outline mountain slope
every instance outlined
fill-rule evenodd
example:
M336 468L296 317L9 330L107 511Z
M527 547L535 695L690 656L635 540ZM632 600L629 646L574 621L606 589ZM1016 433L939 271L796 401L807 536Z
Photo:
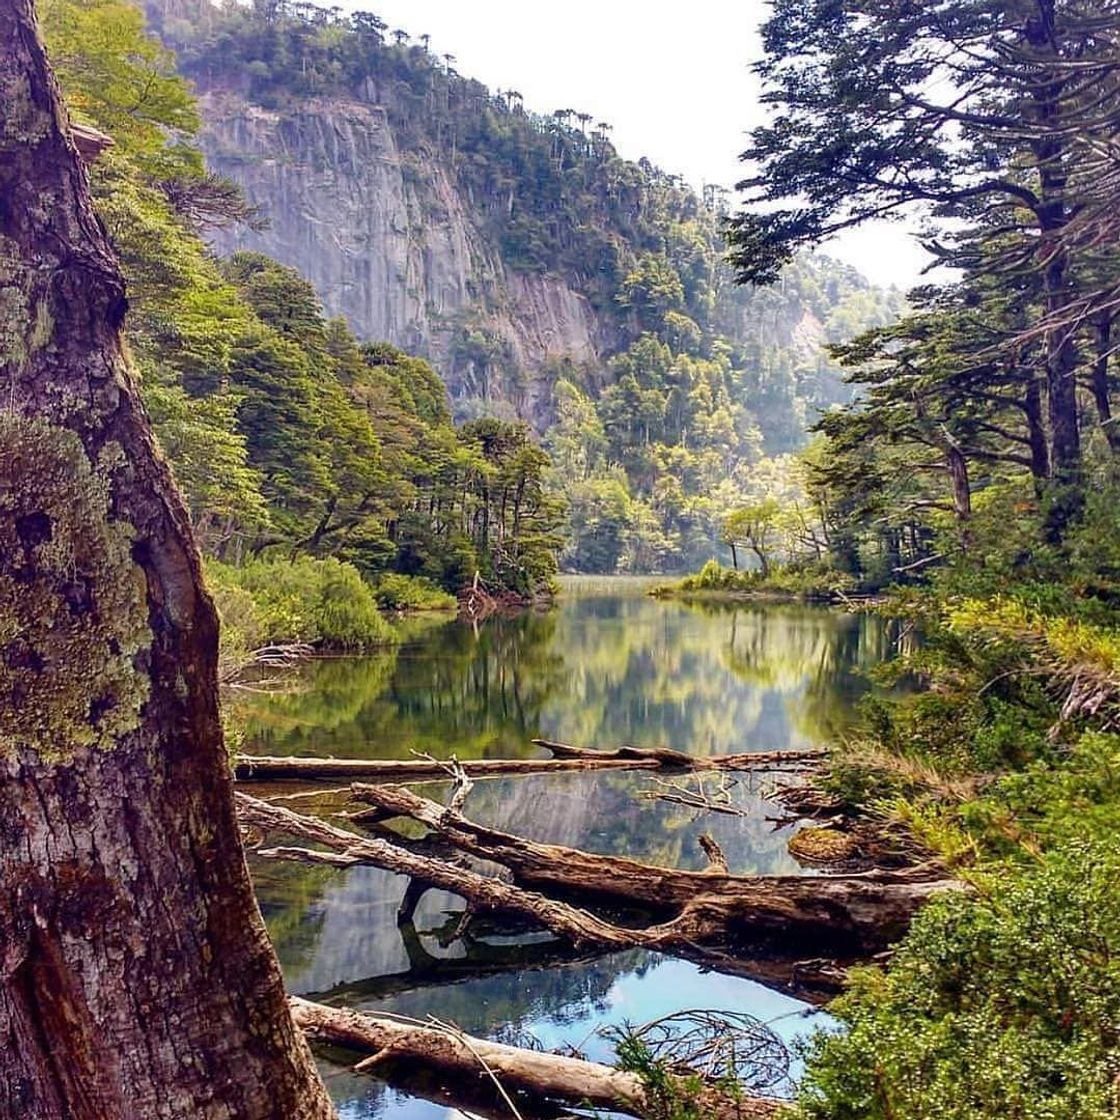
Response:
M618 157L605 126L567 108L547 117L527 112L518 93L492 93L402 34L392 38L377 18L268 4L218 10L198 0L164 0L149 5L154 25L179 54L181 69L197 83L204 122L202 145L212 168L240 183L270 224L262 231L242 227L216 236L217 249L256 248L296 268L313 282L330 312L344 315L360 337L386 340L432 360L447 383L457 417L493 415L527 420L554 448L561 428L564 488L591 481L609 499L618 547L592 548L589 566L676 567L712 552L720 514L743 487L734 482L713 505L712 492L766 455L800 447L814 414L849 395L820 345L894 316L899 298L872 289L852 270L821 257L799 261L773 290L739 288L724 263L719 193L699 197L676 177ZM600 533L601 509L586 532Z

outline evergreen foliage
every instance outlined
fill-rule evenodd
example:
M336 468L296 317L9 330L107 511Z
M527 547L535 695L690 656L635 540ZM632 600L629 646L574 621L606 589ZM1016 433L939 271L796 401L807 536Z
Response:
M863 971L836 1010L846 1030L819 1038L810 1054L799 1114L817 1120L915 1116L1101 1119L1116 1115L1118 991L1113 962L1120 947L1120 910L1115 889L1118 807L1116 714L1120 691L1116 497L1120 438L1114 421L1115 185L1120 169L1114 138L1120 121L1120 7L1077 0L865 4L780 0L764 29L765 58L756 66L775 114L751 136L748 207L735 220L733 239L743 280L773 280L797 251L838 230L911 206L925 209L926 241L957 276L912 292L906 317L833 348L856 392L849 403L821 418L804 477L831 564L869 587L895 586L888 606L923 637L891 670L908 688L869 703L864 742L853 744L831 774L837 792L880 815L924 854L934 853L975 886L975 895L942 899L922 914L886 969Z
M259 254L243 253L219 262L207 253L201 234L214 223L253 220L235 188L208 175L191 138L199 124L189 86L176 72L174 57L146 35L141 12L117 0L47 0L42 21L60 80L74 116L108 133L115 143L90 168L95 199L122 261L130 293L129 337L155 428L191 510L197 539L226 584L253 595L259 616L245 625L263 641L312 641L356 647L384 638L371 592L353 581L389 573L422 574L454 592L480 572L484 580L527 596L548 588L555 568L563 508L541 488L548 461L519 426L493 421L485 433L454 428L445 389L430 365L382 344L360 344L342 322L326 318L317 295L297 273ZM245 567L235 579L229 565Z

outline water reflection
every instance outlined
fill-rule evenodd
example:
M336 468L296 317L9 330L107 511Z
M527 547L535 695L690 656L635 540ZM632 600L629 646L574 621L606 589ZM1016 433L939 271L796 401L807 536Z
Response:
M840 736L851 724L854 703L867 687L863 672L884 658L890 641L881 619L796 606L720 607L658 602L644 596L611 592L568 596L557 611L492 620L478 631L451 620L414 635L397 649L361 659L325 660L304 667L300 692L278 697L243 697L237 702L249 750L277 754L328 754L340 757L401 757L411 750L470 758L525 756L532 737L559 738L585 745L667 745L701 754L811 745Z
M691 1006L747 1012L769 1024L777 1035L790 1044L828 1019L788 997L747 981L703 972L690 963L634 951L551 969L465 982L445 990L441 1015L471 1032L519 1045L533 1044L551 1050L572 1047L592 1060L611 1062L614 1049L603 1028L623 1023L638 1025ZM344 1076L339 1065L326 1065L330 1086L344 1116L365 1120L390 1115L395 1119L459 1115L429 1102L409 1101L384 1084ZM356 998L346 1005L422 1018L430 1012L430 1003L422 998L407 995L371 1003ZM800 1066L793 1058L788 1077L768 1084L765 1091L777 1095L789 1093Z
M427 626L393 651L367 658L318 662L308 667L298 694L244 699L240 711L250 751L392 758L414 750L463 758L527 755L531 737L561 738L586 745L663 744L706 754L795 747L832 740L852 725L855 703L868 687L864 672L889 655L888 634L876 619L800 607L722 608L659 602L631 593L585 585L550 614L491 621L477 632L454 621ZM491 920L456 938L463 903L453 895L428 890L408 923L398 924L405 880L374 868L333 869L255 861L253 870L262 906L291 990L335 1003L453 1021L468 1031L517 1041L530 1034L547 1048L570 1043L599 1059L610 1055L596 1028L697 1005L746 1011L766 1020L780 1015L780 1031L790 1037L808 1030L804 1005L747 980L705 973L691 963L634 952L587 959L548 937ZM544 841L676 867L703 867L698 834L714 834L736 872L766 874L797 872L767 796L772 778L743 775L731 793L744 816L706 815L644 795L655 791L648 774L601 771L478 781L468 803L468 815L488 824ZM350 1076L341 1057L323 1067L343 1117L429 1120L458 1113L419 1097L440 1097L438 1084L406 1096L367 1077ZM423 792L440 797L440 786L429 783Z

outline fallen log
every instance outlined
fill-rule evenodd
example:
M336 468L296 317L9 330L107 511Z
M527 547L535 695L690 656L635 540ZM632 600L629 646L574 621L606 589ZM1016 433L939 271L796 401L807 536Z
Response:
M548 750L556 760L583 761L593 766L607 759L628 760L634 763L646 763L651 768L688 771L703 770L745 770L770 766L801 766L818 764L830 752L819 748L746 752L728 755L695 756L666 747L644 748L628 745L611 750L580 747L556 741L534 738L532 744Z
M462 761L458 764L469 777L482 777L598 770L762 770L779 771L808 769L827 755L823 750L773 751L709 757L695 757L665 748L622 747L614 750L594 750L534 739L533 743L550 751L553 757L542 759L487 759ZM397 781L447 778L449 762L423 757L387 760L252 756L239 754L235 763L235 776L239 782L268 782L281 780L324 781L376 780Z
M513 873L514 884L407 850L385 838L363 838L330 823L240 794L236 795L241 821L264 832L287 834L317 843L327 850L285 847L260 852L261 856L346 867L367 863L459 895L475 910L513 914L542 926L578 947L641 948L685 954L702 946L780 938L785 942L826 942L833 953L845 944L863 950L880 947L903 930L916 909L938 891L961 888L953 881L921 879L912 873L882 872L830 877L741 877L728 875L717 847L711 844L711 869L701 872L679 871L527 841L473 825L456 813L396 787L366 787L379 792L388 789L406 815L433 824L454 847L503 865ZM666 920L639 928L618 925L549 895L527 888L529 880L569 897L592 894L639 906L659 915L671 912ZM722 971L738 971L735 959L722 954L711 958Z
M518 1092L575 1106L621 1111L639 1117L661 1116L662 1100L653 1098L638 1075L590 1061L514 1047L469 1036L453 1028L437 1024L428 1025L387 1016L337 1009L291 996L289 1001L294 1021L310 1038L370 1055L355 1068L367 1070L385 1063L421 1064L467 1083L491 1082L499 1092ZM776 1100L739 1096L705 1084L696 1089L681 1078L674 1078L681 1099L690 1099L698 1115L741 1120L760 1120L774 1116L780 1105Z
M714 930L747 938L791 934L810 940L826 936L835 942L844 938L860 950L883 945L904 931L915 911L935 893L962 886L931 867L879 870L823 877L795 876L737 876L729 874L721 854L704 845L711 865L703 872L665 868L622 857L600 855L562 846L539 843L470 821L463 814L402 787L353 785L353 798L376 807L380 812L421 822L443 841L464 852L505 866L516 885L651 909L697 917L696 940L710 940Z

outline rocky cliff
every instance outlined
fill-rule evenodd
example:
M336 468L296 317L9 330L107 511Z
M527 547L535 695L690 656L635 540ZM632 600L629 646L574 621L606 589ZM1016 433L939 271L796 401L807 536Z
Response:
M537 375L554 360L567 359L579 364L597 362L616 333L585 297L557 274L511 270L451 178L444 162L429 150L401 151L385 107L352 100L315 98L281 110L265 108L231 92L204 92L199 100L204 122L201 143L210 168L238 182L269 224L261 231L240 227L215 233L216 250L255 249L296 268L315 285L330 313L343 316L362 338L385 341L430 358L445 374L454 398L542 422L547 412L547 389Z

